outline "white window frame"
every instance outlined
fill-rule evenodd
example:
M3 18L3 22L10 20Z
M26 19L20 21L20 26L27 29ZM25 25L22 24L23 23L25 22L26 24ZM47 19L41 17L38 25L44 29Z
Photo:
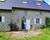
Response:
M34 24L39 24L37 25L42 24L42 20L43 19L39 18L40 19L40 23L36 23L36 19L38 18L34 18Z
M1 16L2 18L2 22L5 22L5 16Z

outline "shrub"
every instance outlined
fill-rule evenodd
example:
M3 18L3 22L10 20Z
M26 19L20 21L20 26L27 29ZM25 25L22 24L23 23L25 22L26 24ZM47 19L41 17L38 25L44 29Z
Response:
M50 27L50 18L47 17L46 20L46 26Z
M40 28L43 29L48 27L46 25L42 25Z
M19 28L16 24L16 23L13 24L12 22L9 24L11 31L18 31L19 29Z

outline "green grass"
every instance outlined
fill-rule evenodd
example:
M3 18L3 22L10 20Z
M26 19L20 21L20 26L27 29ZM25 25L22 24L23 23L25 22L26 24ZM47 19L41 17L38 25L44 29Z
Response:
M7 35L6 36L6 32L0 32L0 40L50 40L50 28L46 28L41 30L43 33L43 34L36 36L29 37L19 38L15 37L17 38L11 38L9 34Z

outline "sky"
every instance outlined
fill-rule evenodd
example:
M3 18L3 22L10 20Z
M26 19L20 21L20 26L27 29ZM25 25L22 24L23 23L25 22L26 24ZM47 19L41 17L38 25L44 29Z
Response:
M43 0L49 5L50 5L50 0Z

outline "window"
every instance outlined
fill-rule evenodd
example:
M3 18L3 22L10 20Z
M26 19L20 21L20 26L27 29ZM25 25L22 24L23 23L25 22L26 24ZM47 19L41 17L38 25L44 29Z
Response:
M0 23L2 19L0 15Z
M34 24L41 24L42 23L42 19L40 18L35 18L34 20Z
M36 23L38 23L39 25L40 21L39 23L40 19L38 18L36 18Z
M0 16L0 22L5 22L5 17L4 16Z

